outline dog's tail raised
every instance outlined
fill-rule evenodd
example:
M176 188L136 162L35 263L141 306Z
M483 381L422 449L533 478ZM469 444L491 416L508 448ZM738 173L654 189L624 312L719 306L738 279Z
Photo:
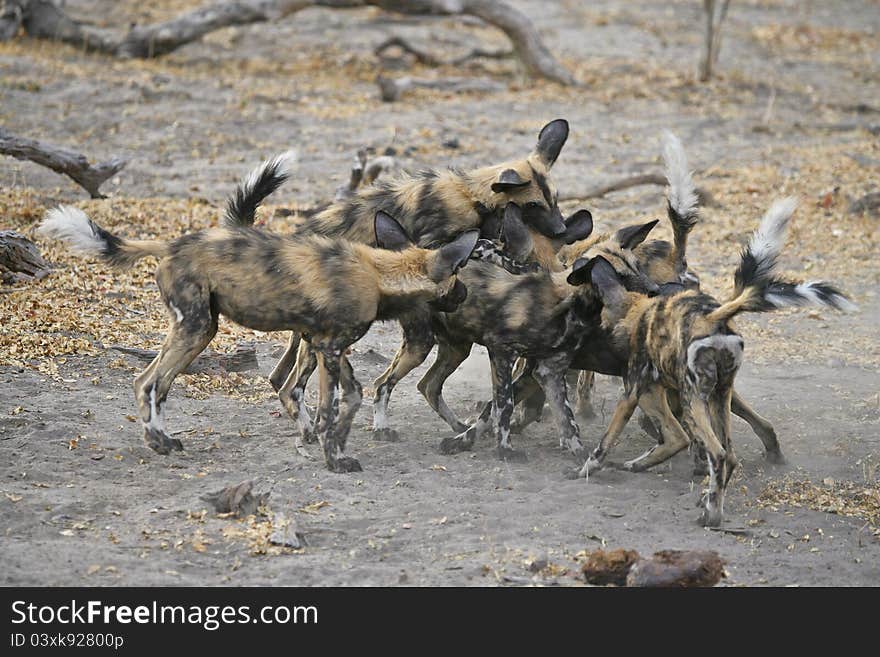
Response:
M248 176L240 182L232 196L228 199L225 213L223 219L223 225L228 227L243 226L252 226L255 220L255 211L263 200L278 189L291 176L291 170L296 161L296 152L288 151L267 160L250 172Z
M785 307L811 304L828 307L843 311L853 311L858 309L844 294L831 284L821 281L799 283L782 280L776 273L778 258L785 241L787 227L798 202L790 197L775 202L766 213L758 229L752 236L748 245L742 253L741 260L735 274L735 288L733 297L709 315L709 319L718 321L727 320L742 312L765 312Z
M674 234L673 255L676 273L681 277L687 271L686 248L688 235L698 221L698 197L683 147L679 139L671 131L663 131L663 158L666 177L669 185L667 197L668 203L668 214Z
M94 222L81 210L75 207L62 205L49 211L38 228L38 232L49 237L60 239L68 243L74 251L86 255L98 256L115 267L122 268L129 268L138 260L147 256L163 257L168 254L168 242L156 240L126 240L112 234Z

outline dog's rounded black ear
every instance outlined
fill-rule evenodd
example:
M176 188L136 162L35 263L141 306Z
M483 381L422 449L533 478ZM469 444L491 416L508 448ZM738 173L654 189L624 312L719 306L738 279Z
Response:
M633 249L644 241L650 232L657 224L660 220L655 220L642 224L625 227L617 231L615 238L622 248L629 249Z
M514 169L505 169L501 173L496 181L492 183L491 190L496 193L508 192L520 189L530 184L531 180L524 180Z
M619 305L625 297L626 289L613 266L604 258L600 256L596 256L593 260L593 264L590 273L591 282L593 286L597 290L605 305L612 308Z
M412 241L402 226L392 217L384 211L378 210L375 216L374 225L376 243L379 248L396 251L402 250L414 245Z
M479 230L470 230L461 234L454 240L438 249L429 273L430 278L438 283L453 275L466 264L477 243L479 236Z
M591 271L597 258L590 259L584 258L577 258L573 264L571 271L567 278L567 282L571 285L578 286L590 281Z
M552 167L559 155L569 135L569 125L567 121L563 119L556 119L545 125L541 130L538 137L538 142L535 148L535 152L542 160L548 168Z
M562 237L565 244L571 244L577 241L584 239L590 235L593 229L593 219L591 213L585 209L580 209L565 220L566 230Z
M522 260L528 257L534 248L533 240L523 220L521 208L514 203L508 203L505 209L500 236L505 249L514 259Z

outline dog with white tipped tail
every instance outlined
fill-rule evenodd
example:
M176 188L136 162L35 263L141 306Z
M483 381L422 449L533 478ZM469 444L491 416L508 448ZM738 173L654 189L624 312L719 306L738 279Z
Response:
M599 256L590 262L590 277L603 302L601 323L611 337L610 345L626 363L624 394L601 441L578 473L584 478L600 468L637 406L661 429L664 441L623 466L638 472L666 460L693 442L708 454L709 488L703 499L702 524L717 527L722 521L725 490L737 463L730 437L730 414L734 380L742 359L744 342L734 327L733 318L744 312L766 312L785 307L814 304L848 312L856 308L835 286L825 282L796 283L784 280L777 273L778 258L784 243L787 226L796 207L795 199L789 198L773 203L743 253L735 275L734 295L722 304L706 293L690 290L653 298L627 291L613 267ZM670 392L677 394L682 408L677 418L667 401Z

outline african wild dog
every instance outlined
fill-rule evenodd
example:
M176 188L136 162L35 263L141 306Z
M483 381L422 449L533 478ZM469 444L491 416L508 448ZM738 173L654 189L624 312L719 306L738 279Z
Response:
M557 119L546 124L539 133L536 147L526 158L501 164L470 170L425 171L415 175L377 182L371 187L361 188L352 196L334 203L321 212L303 221L298 228L299 232L338 237L375 245L371 221L376 212L382 210L399 219L405 231L418 246L427 247L446 240L464 230L486 227L488 236L498 228L497 214L511 201L522 206L524 222L539 233L552 237L562 234L567 230L556 201L558 196L550 176L550 171L567 139L570 128L565 120ZM394 387L407 373L424 361L433 346L428 308L424 304L413 306L402 319L403 342L389 367L375 382L373 431L376 438L392 440L398 436L389 426L387 415L388 400ZM284 354L269 377L276 391L289 376L295 364L299 373L306 373L313 362L306 345L299 351L299 335L293 333ZM283 180L289 175L283 169L269 166L251 178L252 184L245 189L245 198L261 189L269 189L275 180ZM253 213L240 212L232 203L226 218L227 225L250 225L253 221ZM299 422L308 440L311 433L308 423Z
M122 269L149 255L159 259L155 278L171 319L171 328L156 359L136 378L134 386L147 445L162 455L182 448L181 442L164 432L164 405L171 383L214 338L220 314L243 326L262 331L291 330L307 336L321 369L317 431L328 469L339 472L360 471L359 461L343 454L350 427L361 401L361 388L345 355L346 349L364 335L374 320L393 319L408 306L441 299L452 309L466 297L466 290L455 274L466 263L478 238L478 230L468 230L435 251L415 247L394 251L317 235L281 236L242 226L207 229L172 240L129 241L108 233L76 208L63 206L49 212L41 224L40 232L69 242L77 251L97 256ZM404 229L381 210L374 219L375 243L399 242ZM303 401L300 383L290 376L278 390L281 402L292 416Z
M577 454L583 449L579 436L579 430L567 401L564 375L580 345L598 325L599 300L579 271L585 264L585 260L568 271L513 275L500 268L481 263L474 263L461 273L469 291L468 299L454 312L432 314L432 327L438 343L437 359L420 383L419 389L434 408L459 434L441 441L441 453L452 453L470 449L478 436L493 420L499 453L502 458L522 457L512 448L509 427L514 402L513 365L517 357L526 357L532 365L529 370L547 394L560 435L560 445ZM442 398L442 385L468 355L474 342L487 347L492 371L493 401L485 407L477 421L471 426L460 424ZM509 204L503 222L517 224L519 210L515 204ZM589 232L592 222L589 212L581 211L572 218L591 225L580 229ZM508 241L504 246L516 254L518 249Z
M699 290L699 276L687 267L686 252L688 236L698 221L698 196L682 144L674 134L665 130L663 137L663 157L665 173L668 182L667 197L667 212L674 238L672 243L662 240L647 240L634 247L636 267L658 286L658 292L665 295L685 289ZM747 422L762 442L766 460L781 464L784 460L773 426L753 410L734 390L732 398L732 412ZM590 396L594 376L589 364L595 360L594 352L604 350L600 342L584 342L573 366L582 368L577 381L575 411L580 418L594 416ZM589 258L599 255L605 257L619 274L632 264L620 258L628 251L608 250L606 238L600 247L597 243L604 235L562 247L559 258L570 265L579 257ZM523 381L516 387L525 398L513 431L522 431L531 421L540 418L544 401L539 387L532 384L528 391L522 387L530 382ZM661 433L646 414L641 414L640 426L660 443L663 439ZM623 371L613 371L614 360L602 362L600 373L621 376ZM704 472L706 465L695 451L695 472ZM675 411L679 407L674 393L670 393L669 403ZM639 291L639 287L630 280L624 283L630 291Z
M627 291L612 267L600 257L590 261L590 277L602 300L601 322L615 356L625 362L624 394L601 441L578 473L584 477L599 469L637 406L660 426L664 441L623 466L636 472L665 461L692 442L707 451L710 487L703 500L703 525L718 526L722 519L725 488L737 463L730 438L730 414L734 380L742 359L744 343L732 324L734 317L742 312L763 312L810 303L848 311L855 308L838 289L824 282L792 283L781 279L775 269L785 238L786 228L796 204L791 198L773 203L743 253L736 272L734 295L722 304L703 292L688 290L653 298ZM673 414L667 401L670 389L680 397L680 418Z
M456 450L461 445L470 446L478 435L488 428L494 403L487 404L473 426L460 422L443 399L443 384L468 356L475 342L490 348L495 344L495 351L509 351L520 357L511 376L531 377L538 363L527 356L533 353L555 353L562 350L561 346L540 343L538 336L544 323L554 321L542 303L561 295L554 303L569 304L578 292L564 283L566 272L541 269L544 275L521 281L486 267L472 267L468 274L476 294L466 306L453 313L433 313L432 327L438 346L436 359L417 387L431 406L452 429L463 436L462 440L449 440L444 450ZM657 221L642 225L623 228L600 244L604 253L614 260L619 259L619 272L631 289L652 293L656 287L643 273L632 269L633 263L631 248L644 239ZM505 252L519 259L528 259L533 236L524 228L516 204L509 204L505 212L503 242ZM570 235L588 235L593 227L592 215L586 210L579 210L566 220ZM580 445L566 425L560 429L564 437L561 441L576 451ZM528 305L531 300L526 292L528 284L545 295L531 310ZM558 404L554 409L555 418L566 411ZM586 324L584 338L591 331ZM565 349L573 348L567 341ZM541 394L541 407L545 403ZM537 379L532 382L538 388Z

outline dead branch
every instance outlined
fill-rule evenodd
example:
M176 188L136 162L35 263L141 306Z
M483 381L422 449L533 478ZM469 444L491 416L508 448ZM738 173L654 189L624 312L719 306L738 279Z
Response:
M434 79L426 79L409 77L393 78L378 76L377 80L382 100L386 102L393 102L399 99L402 94L414 89L421 88L441 90L455 92L496 92L504 89L503 85L493 80L486 78L468 78L454 77Z
M646 185L667 185L667 178L661 174L643 174L622 179L609 184L584 191L576 191L560 195L560 201L564 201L581 200L601 197L613 192L627 189L632 187Z
M14 231L0 231L0 281L4 284L12 284L34 280L38 280L46 276L51 270L51 265L44 260L35 244L22 235Z
M85 156L76 152L35 140L15 136L0 128L0 154L6 154L21 160L29 160L49 168L58 173L68 176L89 193L92 198L105 198L98 190L104 182L126 166L127 160L117 157L102 163L91 165Z
M573 76L557 61L546 47L532 24L524 14L500 0L231 0L209 4L164 22L142 26L135 26L124 36L114 40L74 21L47 0L5 0L7 5L15 5L19 10L10 10L8 23L16 26L14 31L8 28L0 32L14 34L19 21L29 35L39 38L50 38L121 57L151 58L166 54L211 32L225 27L275 21L310 7L323 7L341 9L375 6L386 11L411 15L455 16L473 16L503 31L513 44L515 52L529 74L567 85L576 84Z
M211 350L204 352L191 363L185 372L191 374L220 371L233 372L239 372L253 370L258 368L255 348L253 344L238 344L232 353L228 354ZM154 350L141 349L122 346L112 346L111 349L134 357L145 362L150 362L157 356L158 352Z
M500 59L514 56L514 51L506 50L497 51L474 48L462 55L448 60L444 60L418 48L402 37L394 36L387 39L374 49L374 54L381 57L388 49L398 48L405 53L411 54L419 64L435 67L447 65L457 66L475 58Z
M700 80L704 82L710 79L720 51L721 43L721 27L727 13L730 0L704 0L704 10L706 14L706 30L699 74Z
M638 186L649 185L656 185L665 186L668 182L664 175L656 173L654 174L645 174L627 177L608 184L583 191L573 191L560 195L559 201L577 201L603 197L608 194ZM718 206L717 202L711 193L706 188L698 187L696 191L700 206Z

